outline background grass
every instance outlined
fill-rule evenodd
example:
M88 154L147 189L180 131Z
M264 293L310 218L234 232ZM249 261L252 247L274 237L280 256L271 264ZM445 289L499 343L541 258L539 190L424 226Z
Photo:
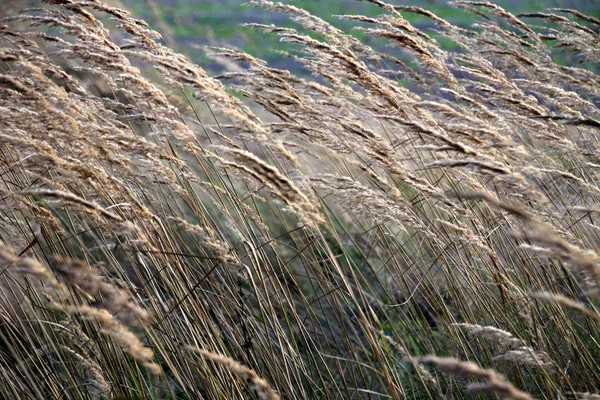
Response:
M278 41L276 37L267 36L249 29L245 29L240 26L246 23L261 23L287 27L298 27L293 22L281 15L264 10L248 7L244 1L230 0L219 1L159 0L122 0L123 5L137 16L145 20L155 29L162 32L169 44L208 68L220 71L220 67L204 56L205 52L198 49L209 45L220 46L234 46L256 57L268 61L276 68L291 69L299 73L298 66L277 54L277 50L288 51L294 48ZM308 0L290 0L283 3L301 8L344 30L349 30L352 25L339 20L335 15L357 14L373 17L379 15L379 10L375 5L362 2L350 2L343 0L320 1ZM527 1L501 0L493 2L515 14L534 12L556 7L576 9L588 15L600 18L600 6L596 2L583 0L557 1L542 0ZM478 21L478 16L460 11L445 1L428 0L417 3L405 2L394 2L393 5L416 5L424 8L455 25L463 27L467 27ZM406 18L413 25L426 32L434 26L425 16L406 14ZM370 45L381 47L384 42L355 31L353 35ZM452 42L447 42L447 46L452 46Z

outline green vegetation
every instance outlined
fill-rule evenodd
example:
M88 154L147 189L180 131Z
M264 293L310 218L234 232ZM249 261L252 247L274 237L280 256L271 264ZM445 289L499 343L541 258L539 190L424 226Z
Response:
M122 0L123 4L136 15L148 22L155 29L164 33L171 32L169 44L201 64L209 62L204 52L190 46L191 42L198 47L213 45L218 46L229 46L234 45L255 57L271 62L281 61L281 57L275 50L290 51L294 48L280 41L274 36L265 36L258 32L242 28L242 24L250 22L259 22L265 24L275 23L279 26L298 28L297 24L274 13L250 7L243 1L231 0L213 1L165 0ZM350 29L353 25L340 22L339 15L360 14L371 18L379 15L379 7L368 2L351 2L344 0L330 0L325 2L318 0L290 0L285 3L305 10L331 24L341 29ZM446 2L428 0L418 4L453 24L466 28L477 22L479 18L476 14L465 13ZM493 3L509 8L514 14L536 12L552 6L550 1L519 1L501 0ZM405 13L404 18L410 23L428 34L433 25L430 19L425 16L417 14ZM584 7L588 15L600 18L600 7L594 6L593 2L578 0L571 0L569 6ZM359 31L351 31L354 37L377 47L384 45L383 41L373 39ZM442 47L453 46L453 42L442 40ZM568 62L559 58L562 64ZM564 5L557 3L555 7Z

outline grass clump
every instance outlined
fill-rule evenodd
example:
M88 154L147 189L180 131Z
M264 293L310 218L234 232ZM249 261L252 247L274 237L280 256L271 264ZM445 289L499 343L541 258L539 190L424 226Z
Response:
M599 317L600 239L596 222L600 195L598 167L599 20L568 9L516 16L491 3L458 1L451 4L480 21L468 29L456 26L426 10L369 0L382 11L377 16L341 15L365 35L387 42L385 53L297 7L261 0L249 4L284 14L296 22L298 29L252 23L251 28L277 36L294 50L286 53L314 76L297 76L237 50L216 47L210 54L231 70L216 77L159 42L160 35L125 11L98 1L48 0L38 8L29 8L2 18L0 29L0 256L2 295L0 302L0 392L3 398L182 398L347 399L358 398L593 398L600 381ZM408 22L406 12L431 19L436 28L425 33ZM555 63L557 50L581 66Z

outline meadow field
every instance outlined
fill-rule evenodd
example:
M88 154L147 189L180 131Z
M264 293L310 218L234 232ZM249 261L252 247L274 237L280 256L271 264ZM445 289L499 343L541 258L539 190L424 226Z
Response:
M177 38L178 21L160 17L165 2L146 2L148 9L138 10L121 0L4 1L0 7L0 399L600 399L600 158L598 142L600 135L600 18L586 7L515 10L487 2L458 0L445 5L451 13L375 0L339 1L340 9L323 18L322 10L261 0L251 0L245 7L280 17L249 21L239 29L259 45L244 50L245 42L193 49L206 54L198 59Z

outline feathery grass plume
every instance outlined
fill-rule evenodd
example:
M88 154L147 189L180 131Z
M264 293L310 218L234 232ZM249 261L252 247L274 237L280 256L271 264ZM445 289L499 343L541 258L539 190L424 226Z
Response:
M126 292L105 281L99 274L95 268L91 267L79 260L65 259L61 257L56 257L53 264L52 268L58 276L62 277L68 284L74 286L81 291L83 295L93 297L96 295L101 297L101 306L116 315L119 320L124 321L131 325L143 325L150 322L151 318L149 313L133 303Z
M512 26L520 30L531 39L537 42L541 42L539 36L530 28L528 26L513 15L502 8L492 3L488 2L466 1L455 1L450 4L456 7L460 7L469 10L480 8L490 12L493 15L503 19Z
M469 332L474 337L482 337L499 345L499 346L514 347L521 345L522 341L515 337L511 333L492 326L483 326L475 324L460 323L452 324L452 326L463 328Z
M600 54L597 49L596 45L600 39L599 34L593 30L568 19L568 18L554 14L542 13L523 13L518 17L534 18L538 18L546 20L551 23L556 23L560 26L553 38L553 47L571 51L582 57L585 62L597 62L600 58Z
M426 364L433 364L439 368L444 372L456 375L465 375L488 381L484 383L473 383L466 385L470 390L487 393L495 393L507 398L517 400L533 400L532 396L519 390L502 376L492 369L484 369L472 362L462 361L450 358L444 358L433 356L417 358L417 361Z
M51 306L56 310L64 313L68 315L79 315L88 320L99 323L101 333L114 340L130 355L136 360L140 362L147 370L154 374L158 375L162 374L162 370L160 366L153 362L154 352L140 341L135 334L130 331L127 327L121 323L106 309L99 309L92 307L83 305L73 306L63 305L56 303L51 303Z
M308 224L320 223L322 221L317 209L302 192L298 189L294 183L284 176L275 168L267 164L250 152L238 149L222 147L217 147L217 149L231 155L241 163L235 163L224 160L221 161L224 165L240 169L248 173L270 189L272 190L273 194L286 204L291 207L301 220Z
M4 266L2 270L29 275L43 282L47 282L52 287L58 290L61 288L61 285L51 273L48 268L33 258L27 257L20 257L13 248L6 244L0 242L0 259Z
M190 346L186 348L192 352L200 355L218 364L222 365L234 374L249 381L254 385L255 389L261 398L267 400L277 400L281 398L271 387L268 382L257 375L256 372L249 368L230 358L202 349Z
M409 26L408 22L402 19L402 23L398 24L397 17L385 18L381 17L376 19L359 16L342 16L343 19L370 23L377 25L377 29L356 27L356 29L372 36L389 40L392 44L409 50L415 53L427 71L432 71L442 79L446 85L458 90L461 90L455 78L443 63L437 58L443 58L444 54L441 49L434 47L437 52L435 55L429 50L427 40L431 40L428 36L420 32Z
M583 21L589 22L597 27L600 27L600 20L592 16L586 15L576 10L561 8L553 8L549 10L551 11L560 12L570 14Z
M539 232L531 233L525 233L524 237L537 242L545 246L549 252L555 256L561 257L570 262L577 268L581 268L595 281L596 285L600 284L600 267L598 263L600 259L598 255L592 250L584 250L570 243L556 233L549 225L530 213L513 205L503 202L492 196L486 193L474 193L472 194L461 194L460 197L464 199L481 199L514 215L518 218L534 227Z
M589 308L584 304L566 296L559 294L547 292L538 292L530 294L532 298L542 300L547 302L561 305L567 308L575 310L580 312L584 315L596 321L600 321L600 313L593 309Z
M86 393L90 395L94 398L105 399L110 399L112 390L105 378L103 372L95 362L83 356L71 348L62 345L58 348L48 345L38 350L38 352L46 353L50 354L54 352L59 351L66 353L72 357L77 361L79 368L89 374L90 378L85 381L86 387Z
M573 394L578 397L576 398L579 400L598 400L600 399L600 395L587 392L577 392Z
M545 369L551 372L555 372L555 366L549 356L545 352L537 351L529 347L523 346L493 357L493 360L499 360L508 361L520 365L527 365Z
M122 218L108 211L96 203L87 201L77 196L72 193L65 192L57 190L30 190L26 191L17 192L16 194L26 196L53 197L84 206L86 208L95 211L108 218L119 222L123 221Z

